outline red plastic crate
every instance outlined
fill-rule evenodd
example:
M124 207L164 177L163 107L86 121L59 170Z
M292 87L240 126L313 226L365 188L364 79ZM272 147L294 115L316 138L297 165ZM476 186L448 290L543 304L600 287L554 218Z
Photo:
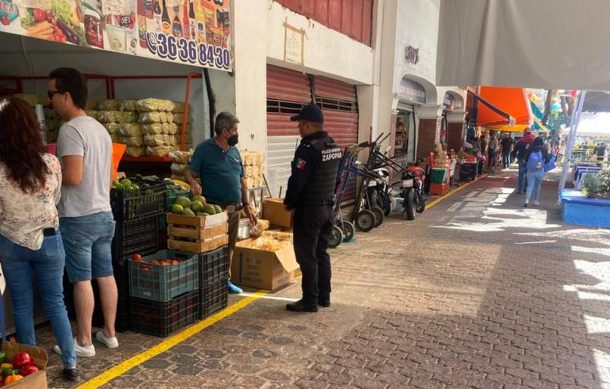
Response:
M448 193L450 188L450 187L449 183L438 184L436 183L431 183L430 185L430 189L429 191L430 195L435 195L442 196Z

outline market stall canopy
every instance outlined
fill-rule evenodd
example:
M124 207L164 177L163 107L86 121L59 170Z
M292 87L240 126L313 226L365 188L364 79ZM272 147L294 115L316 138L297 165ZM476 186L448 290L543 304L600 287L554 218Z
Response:
M534 129L536 130L536 129L540 132L550 133L551 131L543 124L541 120L536 117L534 117L534 122L536 125Z
M477 113L477 125L495 129L499 131L517 132L521 131L531 123L531 114L529 102L525 89L519 88L481 86L478 94L484 99L502 111L508 114L514 120L508 120L505 116L500 114L486 105L479 105Z
M439 37L437 53L437 86L462 85L497 85L552 89L558 88L588 90L610 89L610 63L607 52L610 27L608 20L610 13L610 0L589 0L585 2L569 0L538 0L534 1L512 0L442 0L440 10Z
M586 95L585 100L583 104L583 112L610 112L610 93L606 91L588 91Z
M610 138L610 113L606 112L600 113L583 113L577 128L576 135L582 137L587 137Z
M108 51L57 43L0 32L0 58L2 58L2 65L0 69L0 76L45 76L56 67L66 65L77 68L83 73L96 74L105 74L127 76L134 76L156 74L169 75L183 75L193 72L201 72L201 68L195 66L156 60L149 58L123 54L119 54Z

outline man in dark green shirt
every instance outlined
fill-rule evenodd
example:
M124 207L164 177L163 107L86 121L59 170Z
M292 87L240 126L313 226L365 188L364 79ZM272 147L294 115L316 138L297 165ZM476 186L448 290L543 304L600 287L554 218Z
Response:
M203 195L209 203L219 205L228 212L229 235L229 270L234 247L236 243L240 217L240 211L243 207L252 225L256 225L256 218L251 211L248 202L248 190L244 177L244 170L240 152L235 146L238 142L238 125L239 121L236 116L228 112L222 112L216 117L215 126L215 137L204 141L197 146L191 159L186 176L194 195ZM241 289L233 284L230 279L227 281L229 293L242 293ZM197 176L201 179L201 184L196 180Z

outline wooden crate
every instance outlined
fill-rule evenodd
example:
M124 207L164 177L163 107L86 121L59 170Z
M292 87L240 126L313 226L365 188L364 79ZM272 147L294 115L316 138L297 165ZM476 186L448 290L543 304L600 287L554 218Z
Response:
M203 240L223 234L228 234L228 225L229 224L225 223L214 227L200 228L201 227L191 228L181 225L169 224L167 231L168 238L185 238L195 240Z
M167 240L168 248L171 249L195 253L200 253L210 251L225 245L228 244L228 234L224 234L209 238L202 241L200 240L192 242L193 241L187 241L171 239L171 238Z
M227 212L209 216L188 216L172 214L167 214L167 222L168 248L183 251L198 253L216 249L228 243L228 235Z
M167 224L181 225L188 226L196 227L200 228L213 227L220 225L227 222L228 218L227 212L223 212L221 213L209 216L191 216L179 215L171 213L167 213Z

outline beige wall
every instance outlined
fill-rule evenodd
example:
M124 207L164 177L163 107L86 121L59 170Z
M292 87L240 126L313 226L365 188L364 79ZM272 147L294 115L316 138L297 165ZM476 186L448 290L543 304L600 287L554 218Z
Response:
M310 74L323 75L358 86L360 114L361 119L359 124L363 134L367 134L377 116L376 98L380 93L373 88L375 69L375 50L319 23L296 13L271 0L238 0L233 3L234 37L235 105L236 112L240 120L240 144L243 149L266 151L266 65L271 64ZM303 66L284 61L285 23L305 31L303 50Z
M268 39L266 24L266 1L260 0L239 0L233 3L234 69L235 87L235 111L240 120L240 149L266 152L266 43Z

